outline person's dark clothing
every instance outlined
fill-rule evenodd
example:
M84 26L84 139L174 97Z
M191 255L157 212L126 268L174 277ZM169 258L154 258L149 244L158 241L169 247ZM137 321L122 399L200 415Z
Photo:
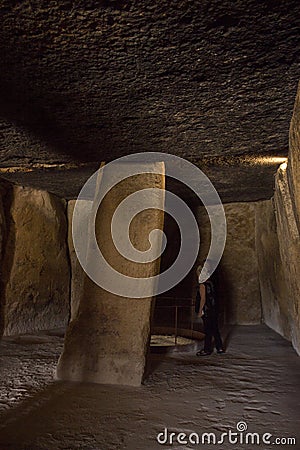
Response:
M205 337L204 344L204 351L207 353L211 353L213 350L212 339L214 336L215 346L217 350L222 350L223 348L222 340L220 334L218 326L218 321L217 317L207 317L203 316L202 318L203 320Z
M200 295L199 288L197 288L196 296L195 307L195 313L198 314L200 310L200 302L201 298Z
M204 282L204 283L206 295L206 298L203 310L204 316L208 317L213 316L217 316L218 314L218 306L216 293L214 284L211 279L208 280Z
M217 350L221 350L223 346L218 326L218 306L217 297L214 285L211 278L204 283L206 295L206 300L203 309L203 314L202 318L203 320L205 337L204 346L204 351L207 353L211 353L213 350L212 340L213 336ZM200 306L200 294L198 289L195 308L196 312L199 312ZM198 311L196 310L198 305Z

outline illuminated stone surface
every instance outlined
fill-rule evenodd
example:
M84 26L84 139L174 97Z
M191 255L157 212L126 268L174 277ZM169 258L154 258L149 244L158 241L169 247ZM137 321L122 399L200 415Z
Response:
M255 208L257 203L253 202L246 203L232 203L224 205L227 223L227 237L225 249L217 273L217 278L220 307L224 314L225 322L233 324L256 324L260 323L262 319L258 271L255 242ZM197 211L197 217L200 225L201 241L200 262L206 257L210 244L210 222L204 208L200 207Z
M299 85L294 107L294 112L292 118L290 127L289 140L289 153L288 176L289 182L291 189L291 198L292 206L294 210L295 218L297 222L298 228L300 231L300 83Z
M287 304L286 308L290 332L290 337L294 346L300 355L300 282L300 267L299 263L300 259L300 241L299 230L293 208L291 192L289 188L286 170L279 170L276 177L275 205L276 209L277 229L279 241L279 247L287 288L285 300Z
M104 383L139 385L143 376L149 343L152 298L138 299L122 297L109 292L98 286L86 276L84 280L83 292L77 314L69 325L66 336L64 349L57 367L57 378L62 380L85 381ZM150 163L145 166L150 170L157 169L161 174L147 173L126 179L114 187L106 196L100 206L97 215L95 231L101 251L112 267L132 277L148 277L159 273L159 258L150 263L144 264L137 264L122 257L117 251L110 237L112 215L120 202L129 195L137 190L155 187L161 189L161 194L153 198L153 208L163 207L164 203L164 167L162 163ZM140 250L145 250L149 244L149 232L155 228L162 229L163 225L163 212L157 209L143 212L136 216L130 233L133 245ZM104 177L112 178L113 173L104 171ZM125 277L123 283L127 283Z
M263 317L264 322L273 329L287 338L291 340L290 319L290 302L287 283L285 276L285 272L281 258L279 246L279 240L275 212L274 200L259 202L256 206L256 244L259 272L259 277Z
M2 282L3 289L1 301L4 313L4 333L8 335L29 332L63 326L67 324L69 316L69 287L70 273L67 255L67 227L64 201L44 191L39 191L29 188L23 188L18 186L5 193L5 199L7 230L2 270Z
M257 219L259 224L257 230L257 243L262 302L264 313L264 319L267 324L287 338L292 341L294 347L300 355L300 264L300 228L299 224L300 210L300 170L299 157L300 153L299 124L300 111L299 106L299 90L296 99L293 117L290 129L290 148L288 165L283 164L277 172L275 180L275 193L273 201L263 202L257 210Z
M74 247L72 235L72 222L73 212L76 201L74 200L70 200L67 205L68 219L68 244L70 256L71 270L71 298L70 302L71 312L70 320L73 320L77 315L80 302L83 291L85 273L81 266L80 262L78 260ZM88 210L88 203L87 208Z

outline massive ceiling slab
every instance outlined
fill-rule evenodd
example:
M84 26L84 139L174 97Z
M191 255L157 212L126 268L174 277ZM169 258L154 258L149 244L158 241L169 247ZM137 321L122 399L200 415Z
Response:
M207 0L145 0L141 1L93 0L2 0L0 9L1 21L1 79L0 168L14 167L10 171L2 170L2 177L46 189L68 198L76 196L82 183L99 163L133 152L156 151L173 153L197 164L211 177L224 201L243 201L270 198L273 192L273 176L278 166L278 157L287 156L289 126L299 77L300 37L300 0L240 0L235 1Z

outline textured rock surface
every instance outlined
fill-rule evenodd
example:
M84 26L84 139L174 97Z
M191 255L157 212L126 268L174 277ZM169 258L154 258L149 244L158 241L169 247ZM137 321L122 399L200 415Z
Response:
M270 199L274 193L274 176L278 167L286 158L280 157L251 157L244 155L240 157L226 155L222 157L201 159L197 164L210 179L217 190L223 202L257 201L263 199ZM0 176L7 180L18 184L48 191L69 200L77 198L82 187L87 180L99 168L99 162L74 165L68 164L59 166L55 165L48 167L31 166L29 170L27 166L9 169L0 167ZM199 205L199 199L187 188L167 177L166 187L193 205Z
M291 190L290 189L292 205L294 210L295 216L298 226L298 230L300 230L300 83L298 90L295 103L293 116L291 121L289 139L289 145L290 143L289 152L288 177Z
M227 239L225 248L218 272L218 278L220 302L223 306L225 314L225 322L232 324L256 324L261 322L261 309L260 292L255 242L255 203L235 203L224 205L227 223ZM200 261L205 258L209 248L210 242L210 223L204 208L197 209L197 217L200 225L201 239Z
M299 264L300 258L300 238L299 234L300 228L300 161L300 136L299 132L300 126L300 99L298 90L290 130L290 144L288 165L282 164L276 174L274 202L264 202L257 206L256 220L257 224L256 236L263 310L265 323L287 338L292 341L294 347L300 355L300 268Z
M248 424L248 431L261 434L270 433L275 437L295 437L298 443L300 439L300 432L298 424L300 384L300 360L286 340L265 326L239 326L231 330L228 351L221 357L215 354L204 360L195 356L194 352L178 352L171 355L151 355L151 374L141 388L63 382L51 384L51 374L62 345L62 339L45 336L43 342L36 336L27 336L27 341L3 341L0 348L1 371L0 376L0 449L5 450L105 450L214 449L222 450L292 449L298 450L298 445L234 445L227 440L221 445L188 445L176 444L163 446L156 443L156 436L167 427L169 431L189 433L215 433L219 437L230 430L236 433L236 425L241 419ZM198 418L202 411L201 426Z
M97 285L89 278L85 276L82 296L77 315L70 323L67 331L64 348L57 367L57 379L114 384L139 385L143 377L150 336L150 329L152 298L138 299L119 296L105 290ZM121 256L116 249L111 238L111 224L112 216L120 202L136 190L156 187L164 190L164 175L163 164L154 163L146 165L150 171L157 167L161 174L149 173L129 178L116 185L105 197L101 203L97 215L95 230L100 249L106 260L114 269L130 277L146 278L159 273L159 257L152 263L137 264ZM163 212L157 209L143 212L136 216L130 228L130 235L133 247L143 251L149 247L149 232L156 228L163 229ZM153 207L163 207L164 197L162 190L160 195L153 198ZM106 181L111 179L113 173L104 171L103 179L100 184L100 193ZM125 223L117 227L125 235ZM127 284L124 276L122 283ZM91 265L90 257L88 252L88 260Z
M1 184L0 185L0 262L1 260L0 269L0 336L1 338L3 332L4 326L4 294L3 275L2 260L3 254L3 250L5 242L6 223L4 210L3 205L3 198L5 195L6 190L5 190Z
M275 215L274 200L260 202L255 205L256 219L256 245L259 270L259 276L263 316L264 322L270 327L288 339L291 339L291 328L290 324L292 311L290 311L290 296L285 276L286 271L282 263L279 248L279 244L276 219Z
M68 202L67 210L68 214L68 243L70 256L71 266L71 306L70 304L71 311L71 315L70 320L72 320L76 317L82 293L83 293L84 277L85 273L80 264L77 257L74 247L72 236L72 222L73 212L76 200L72 200ZM87 209L89 210L88 204Z
M283 269L287 287L287 296L286 300L288 313L288 317L290 329L290 337L295 348L300 355L300 283L300 267L299 263L300 259L300 237L292 201L292 197L288 181L287 171L280 168L276 176L275 204L277 225L277 229L279 240L279 246Z
M69 289L70 277L66 243L67 233L65 210L65 202L44 192L20 187L14 187L10 196L6 196L6 202L8 233L3 262L3 280L5 287L2 299L4 306L5 334L9 335L59 327L67 324L69 313Z
M299 32L300 2L296 0L286 2L241 0L235 2L214 0L182 0L171 3L167 0L125 1L112 0L88 1L52 0L48 2L2 0L1 5L1 51L2 59L1 82L1 167L73 161L107 161L120 155L140 151L159 151L175 153L197 163L202 157L273 154L287 154L288 130L299 74ZM235 167L238 176L231 181L231 176L219 174L225 180L221 189L238 188L234 180L247 178L247 185L257 192L254 199L266 198L264 182L253 173L246 174ZM247 190L243 189L240 200L247 200ZM40 183L44 183L44 175L42 171L38 175ZM53 185L54 178L48 176L48 183ZM272 177L269 175L269 189L272 189ZM229 201L236 201L232 193Z

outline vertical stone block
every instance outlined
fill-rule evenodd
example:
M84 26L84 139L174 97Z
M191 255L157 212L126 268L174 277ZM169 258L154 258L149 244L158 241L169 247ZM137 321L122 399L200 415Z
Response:
M220 298L220 303L224 310L226 323L235 324L256 324L261 323L261 303L257 261L255 243L255 202L250 203L236 203L224 204L224 208L227 222L227 236L225 249L218 270L218 290ZM210 230L210 223L204 207L200 207L197 211L197 219L199 223L201 238L201 242L200 261L205 258L209 249L211 235Z
M57 369L57 379L115 384L140 385L143 376L150 337L150 327L152 298L133 298L123 297L107 291L93 282L89 277L85 275L83 286L83 294L78 308L78 312L70 323L66 335L64 349L59 361ZM99 207L95 224L95 232L99 247L106 260L114 269L128 277L149 277L159 273L159 258L151 262L145 263L137 263L127 259L118 252L111 237L111 224L113 215L118 205L131 194L139 190L156 187L161 189L161 194L153 197L153 209L147 209L135 216L130 225L130 238L133 246L140 251L144 251L149 248L149 233L154 229L163 229L163 211L154 208L163 208L164 200L164 170L163 163L148 164L149 172L128 178L115 186L104 198ZM103 177L114 177L106 166ZM119 223L120 231L126 232L126 227ZM158 169L160 174L150 173L154 168ZM100 192L103 185L100 181ZM115 165L112 170L117 170Z
M72 234L72 221L74 208L76 200L70 200L67 205L68 227L68 242L70 258L71 266L71 301L70 305L71 313L70 320L72 321L77 315L79 307L81 297L83 293L83 289L85 274L77 257L73 243ZM90 202L86 201L84 207L89 214L90 208ZM86 232L85 230L82 230L82 234Z
M258 263L262 305L263 317L264 322L271 328L288 339L291 339L290 312L288 290L285 277L285 271L281 260L277 230L274 201L272 199L256 203L255 211L256 215L256 246Z
M295 348L300 355L300 267L299 263L300 259L300 240L298 227L292 197L295 193L291 193L287 172L285 167L281 167L276 174L275 187L275 194L274 198L276 214L277 230L279 242L279 249L287 288L286 297L286 307L288 311L288 318L290 329L290 338Z
M234 203L225 205L225 210L227 222L227 240L226 245L221 263L221 269L223 272L223 282L227 298L229 300L226 318L227 322L235 324L256 324L261 323L262 316L260 292L258 273L258 268L255 243L255 203Z
M6 193L6 189L0 183L0 262L1 260L0 269L0 337L1 339L4 329L4 313L5 315L4 307L4 303L5 297L4 293L3 272L3 265L2 261L5 242L6 223L4 210L3 205L3 199Z
M16 186L11 189L10 207L7 211L7 238L3 261L3 295L2 299L4 311L4 334L9 335L67 326L69 314L69 290L70 276L67 249L67 228L65 210L65 202L46 192Z
M294 212L295 217L297 224L299 230L300 228L300 82L299 84L297 94L296 96L293 114L290 126L289 137L289 144L288 173L287 171L290 189L291 201Z
M300 239L299 235L300 225L300 90L298 88L293 115L290 126L289 143L289 156L287 164L282 164L278 170L275 179L275 193L273 202L263 202L261 208L257 209L257 248L264 320L268 325L291 341L296 350L300 355L300 268L299 264L300 258Z

